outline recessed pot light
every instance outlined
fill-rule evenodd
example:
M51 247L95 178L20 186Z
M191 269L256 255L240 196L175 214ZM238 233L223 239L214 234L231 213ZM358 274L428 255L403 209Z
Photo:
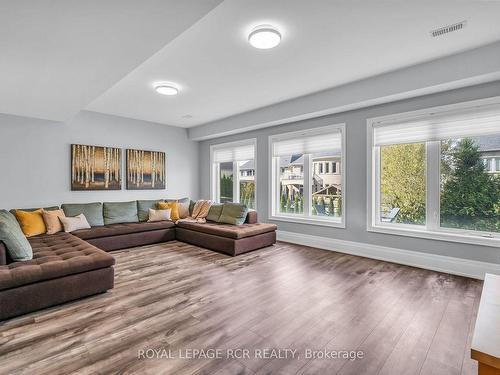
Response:
M269 25L261 25L254 28L249 35L248 38L249 43L254 47L260 49L268 49L273 48L280 44L281 40L281 33L275 28Z
M157 93L164 95L171 96L176 95L179 93L179 89L173 85L169 84L159 84L154 86Z

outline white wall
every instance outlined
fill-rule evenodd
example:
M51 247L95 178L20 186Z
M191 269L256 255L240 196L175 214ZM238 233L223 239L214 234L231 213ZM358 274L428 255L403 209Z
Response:
M373 245L480 261L500 264L500 248L483 246L478 246L442 241L413 238L366 231L367 214L367 122L368 118L409 111L500 95L500 81L492 83L406 100L287 124L211 140L200 142L200 194L202 198L209 198L209 149L211 144L215 144L257 137L257 209L260 221L268 221L270 189L269 172L269 151L268 140L270 135L340 123L346 123L346 141L347 145L346 156L346 204L344 209L346 222L346 229L280 222L274 222L281 231L291 232L340 240L358 242Z
M24 208L57 205L66 202L121 201L141 199L190 197L194 199L198 198L198 143L188 140L186 130L154 123L83 111L66 123L60 123L29 118L0 114L0 208ZM156 190L132 191L125 190L125 180L121 191L70 191L70 147L72 143L118 147L162 151L166 152L167 166L167 190ZM125 155L123 150L122 158L123 168L125 168Z

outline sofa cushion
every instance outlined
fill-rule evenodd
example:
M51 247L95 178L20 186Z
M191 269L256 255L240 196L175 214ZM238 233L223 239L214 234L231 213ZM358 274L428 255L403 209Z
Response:
M240 225L244 223L248 213L248 209L245 205L237 203L224 203L220 217L217 221L221 223L231 224L236 225Z
M66 216L71 217L76 216L80 214L84 214L84 215L91 226L104 226L103 209L102 203L98 202L94 203L86 203L82 204L78 203L72 204L62 204L61 208L62 208Z
M22 262L13 262L7 265L0 266L0 290L3 290L37 282L43 280L47 280L88 271L112 266L115 261L113 257L105 252L70 234L66 233L59 233L52 235L42 235L28 239L33 249L33 259Z
M128 202L103 202L103 210L104 224L106 225L122 223L136 223L139 221L138 216L137 201L132 201Z
M9 256L13 261L26 261L32 259L33 255L31 246L21 229L15 217L9 212L5 210L0 210L0 240L4 243L7 248Z
M213 204L210 208L207 216L206 219L207 220L211 221L216 222L218 221L220 216L222 212L223 206L222 204Z
M258 235L264 233L276 231L277 226L273 224L258 223L256 224L244 224L236 226L235 225L216 223L210 222L204 223L178 222L178 227L200 232L234 239L239 239Z
M15 212L18 210L20 210L30 212L35 211L41 209L39 208L21 208L17 209L11 209L9 212L13 215L15 216ZM50 206L48 207L44 207L43 210L48 211L52 211L61 209L58 207L60 206Z
M143 222L148 220L149 216L149 209L156 209L157 207L157 203L161 202L161 200L138 200L137 203L138 218L140 222Z
M175 224L170 221L162 221L158 222L152 222L116 224L99 227L94 227L87 229L78 230L71 233L74 235L84 240L91 239L114 236L128 234L152 231L162 229L175 228Z

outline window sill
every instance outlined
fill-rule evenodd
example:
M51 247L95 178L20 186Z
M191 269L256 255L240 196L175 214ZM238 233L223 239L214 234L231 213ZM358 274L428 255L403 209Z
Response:
M411 237L425 239L437 240L451 242L494 247L500 247L500 237L486 237L486 236L470 234L466 232L453 232L435 231L421 230L413 228L391 227L387 225L373 225L366 228L370 232L381 233Z
M311 218L299 217L280 215L273 215L268 218L268 220L273 221L291 222L294 223L311 225L332 227L345 229L345 224L343 220L335 219L323 219Z

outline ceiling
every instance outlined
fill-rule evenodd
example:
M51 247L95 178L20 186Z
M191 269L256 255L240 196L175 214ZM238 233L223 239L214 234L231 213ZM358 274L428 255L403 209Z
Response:
M466 50L500 40L500 2L488 1L392 1L352 0L343 1L321 0L308 1L298 0L227 0L136 69L88 106L90 110L184 127L191 127L314 92ZM283 41L276 49L258 50L248 45L247 36L252 27L264 23L272 24L282 32ZM152 88L154 81L173 81L181 85L181 93L174 97L159 96ZM463 30L437 38L431 38L429 30L467 19L467 26Z
M18 115L63 121L83 109L182 127L192 127L298 97L463 51L500 40L500 1L446 0L421 1L399 0L251 0L188 0L100 0L0 0L0 112ZM256 50L247 43L248 33L254 26L265 23L275 25L283 35L282 44L271 50ZM428 32L432 29L464 20L468 22L464 30L433 39ZM159 96L152 88L157 81L174 81L182 90L178 96Z
M166 0L0 0L0 113L5 113L60 121L64 121L82 109L140 64L188 28L221 2L221 0L192 0L186 1Z

